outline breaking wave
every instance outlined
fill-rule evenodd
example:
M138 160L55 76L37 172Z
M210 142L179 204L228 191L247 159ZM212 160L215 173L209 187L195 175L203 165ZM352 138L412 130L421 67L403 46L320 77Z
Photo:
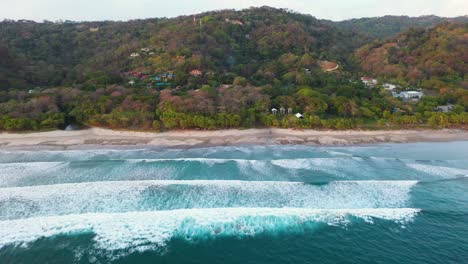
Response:
M260 159L201 158L127 159L77 160L58 162L42 162L0 163L0 187L6 187L101 181L151 180L183 180L188 179L221 180L266 181L283 181L324 182L338 180L400 180L402 172L407 180L434 180L439 178L458 177L462 175L468 175L468 169L460 169L451 166L466 167L466 160L452 161L426 160L403 160L391 158L335 157L329 158L308 158L264 160Z
M448 167L438 166L419 164L407 164L407 166L415 170L419 171L444 178L464 177L468 177L468 170L464 169L454 168Z
M327 209L346 208L350 209L363 208L386 208L407 207L410 199L410 190L418 181L338 181L320 185L316 185L299 182L246 181L199 180L184 181L170 180L168 181L125 181L95 182L49 185L24 187L0 188L0 220L41 216L104 212L108 213L138 211L168 210L192 208L254 207L285 207Z
M167 242L174 238L189 240L210 239L218 237L248 237L263 234L290 233L301 233L317 229L321 224L339 226L347 225L355 221L363 221L367 223L373 223L374 219L381 219L395 222L403 226L412 220L421 211L418 209L406 208L390 209L386 208L370 209L332 209L276 208L220 208L216 209L192 209L165 211L135 212L111 214L86 214L45 217L0 221L0 248L9 245L24 246L39 239L63 235L93 234L96 248L111 251L125 250L125 254L157 249L165 246Z

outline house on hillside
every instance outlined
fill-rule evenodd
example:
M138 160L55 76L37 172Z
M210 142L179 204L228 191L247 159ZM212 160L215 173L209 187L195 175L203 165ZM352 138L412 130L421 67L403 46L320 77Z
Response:
M271 111L273 115L277 115L278 111L276 108L272 108Z
M441 105L436 107L435 110L436 112L449 113L453 111L454 105L450 104L446 105Z
M281 107L280 110L280 114L285 115L286 111L287 110L283 107Z
M145 52L149 52L151 50L148 48L141 48L141 51Z
M131 58L135 58L140 57L140 54L135 52L136 53L131 53L130 56Z
M243 22L242 22L239 20L231 20L226 18L225 21L225 22L230 23L234 25L240 25L240 26L244 25Z
M385 83L382 85L385 90L391 91L395 90L398 86L393 84L387 83Z
M99 27L90 27L89 30L91 32L98 32L99 31Z
M361 80L364 84L366 87L371 88L375 87L378 83L378 80L370 77L362 77Z
M424 95L424 93L419 91L406 91L398 93L393 93L393 96L396 98L400 98L404 100L405 101L412 101L416 102L420 100Z
M305 118L304 117L301 113L296 113L295 117L296 115L296 118L301 119Z
M201 71L197 69L190 71L190 75L197 77L202 75L203 74L202 71Z

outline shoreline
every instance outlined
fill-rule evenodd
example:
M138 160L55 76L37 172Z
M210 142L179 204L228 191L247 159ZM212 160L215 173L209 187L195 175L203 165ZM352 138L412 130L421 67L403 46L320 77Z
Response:
M117 131L99 128L91 128L86 130L72 131L61 131L61 130L23 134L9 133L0 133L0 150L55 150L78 149L156 147L170 148L179 147L189 148L195 147L250 145L283 145L288 144L318 146L332 146L365 145L383 143L443 142L460 141L468 141L468 131L459 129L429 130L401 130L363 131L359 130L337 131L307 130L277 129L278 128L264 129L201 131L195 130L162 132L164 133L123 131Z

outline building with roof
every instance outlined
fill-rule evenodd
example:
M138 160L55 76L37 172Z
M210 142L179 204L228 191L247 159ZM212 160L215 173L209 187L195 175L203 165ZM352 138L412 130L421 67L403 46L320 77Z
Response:
M424 95L424 93L419 91L404 91L399 93L393 92L393 97L398 98L400 98L406 101L419 101Z
M450 104L446 105L441 105L436 107L435 110L435 111L445 113L449 113L453 111L454 105Z
M283 107L280 108L280 113L283 115L287 114L286 113L286 109Z
M378 80L373 78L364 76L364 77L361 78L361 80L364 84L366 87L371 88L375 87L378 83Z
M394 84L386 83L385 83L382 85L385 90L391 91L395 90L398 86Z
M201 71L197 69L193 70L189 72L191 74L189 75L195 76L197 77L202 75L203 74L202 71Z

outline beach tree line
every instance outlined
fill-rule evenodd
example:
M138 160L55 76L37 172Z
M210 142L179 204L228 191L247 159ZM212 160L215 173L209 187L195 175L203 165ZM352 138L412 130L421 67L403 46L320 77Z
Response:
M468 91L463 89L444 91L444 95L423 97L418 103L406 102L395 98L388 92L382 89L367 89L358 84L351 84L345 79L339 85L336 78L330 78L333 84L318 88L307 86L276 88L268 85L262 87L231 85L220 87L206 87L202 89L182 91L136 88L113 85L93 91L86 91L74 88L50 88L37 93L30 93L18 91L0 92L0 129L8 131L62 129L68 124L77 124L115 129L126 129L159 131L175 129L214 129L264 127L333 129L365 128L369 129L431 127L437 128L452 127L462 127L468 125ZM453 105L451 113L436 112L437 105ZM296 117L297 112L301 114L301 118Z

